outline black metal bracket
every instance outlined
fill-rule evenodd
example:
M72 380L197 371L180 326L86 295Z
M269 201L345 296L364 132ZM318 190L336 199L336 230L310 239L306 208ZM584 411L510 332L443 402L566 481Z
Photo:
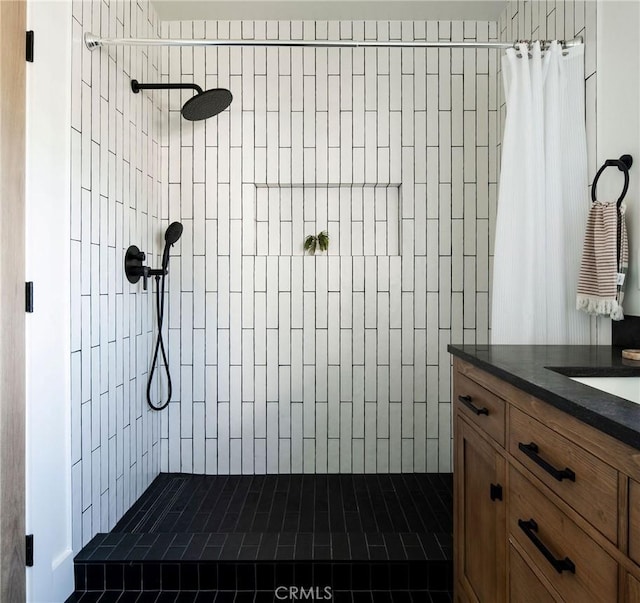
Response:
M493 502L497 500L502 501L503 499L503 489L501 485L492 483L490 486L490 497Z
M25 544L25 565L28 567L32 567L34 564L34 538L33 534L28 534L30 535L26 535Z
M34 62L34 32L31 30L28 31L26 31L26 50L25 57L27 62Z
M30 281L25 283L25 311L28 313L33 313L34 309L34 300L33 287L33 283L34 282Z

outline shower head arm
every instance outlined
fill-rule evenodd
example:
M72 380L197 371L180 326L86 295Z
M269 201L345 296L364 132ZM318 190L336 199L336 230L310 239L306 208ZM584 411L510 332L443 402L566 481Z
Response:
M180 89L190 89L195 90L199 95L203 92L202 88L196 84L182 83L178 84L172 83L161 84L157 83L152 84L148 83L141 83L134 79L131 82L131 88L134 93L139 93L140 90L151 89L149 90Z

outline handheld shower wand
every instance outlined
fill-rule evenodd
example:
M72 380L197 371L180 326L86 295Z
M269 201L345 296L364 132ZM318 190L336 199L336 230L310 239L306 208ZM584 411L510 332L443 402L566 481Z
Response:
M156 281L156 307L157 325L158 331L151 366L149 371L146 395L148 404L151 409L159 411L165 409L171 400L172 392L172 384L169 365L163 338L162 330L164 317L165 287L165 281L168 271L170 249L181 237L183 230L182 223L174 222L169 225L165 233L165 245L162 256L162 264L160 269L152 269L142 264L146 255L135 246L130 246L125 255L125 272L129 281L134 283L143 278L143 288L147 290L147 280L150 276L154 276ZM161 353L167 378L167 400L158 405L154 404L151 398L151 388L153 376L156 370L159 352Z
M184 229L180 222L174 222L170 224L165 233L165 245L162 260L162 269L166 272L168 267L170 246L171 248L180 238Z
M174 222L170 224L165 233L165 245L162 258L162 266L159 274L155 274L156 284L156 304L157 326L158 331L151 366L148 377L147 388L147 402L150 408L158 411L162 410L168 405L171 400L172 392L172 385L169 364L165 349L162 331L164 315L165 287L165 281L168 270L170 248L180 239L184 228L180 222ZM151 389L153 376L156 369L159 351L161 352L167 379L167 396L166 401L156 405L152 402L151 395Z

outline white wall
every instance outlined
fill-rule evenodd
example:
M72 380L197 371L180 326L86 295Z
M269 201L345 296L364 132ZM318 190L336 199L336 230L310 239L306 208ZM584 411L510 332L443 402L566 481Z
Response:
M495 199L496 53L487 50L222 48L164 49L162 79L230 88L235 97L231 108L217 117L195 125L180 118L180 93L157 93L169 107L162 171L169 175L163 191L162 219L180 220L186 228L170 268L169 341L175 396L162 422L162 470L204 473L450 471L451 467L450 342L487 343L488 335L489 240ZM495 23L367 21L341 22L211 21L163 24L163 36L186 37L280 39L487 39L496 35ZM331 240L328 256L302 257L302 237L328 227Z
M612 1L598 2L597 105L597 168L607 159L617 158L624 154L631 154L635 160L630 172L629 190L625 198L627 209L627 225L630 245L629 272L623 306L626 315L640 316L640 107L640 39L637 34L640 29L640 3L636 1ZM598 198L602 200L617 198L622 190L623 175L614 168L608 168L600 178L597 188Z
M35 62L27 64L26 252L27 256L26 279L34 281L35 296L34 313L27 315L27 388L26 514L27 532L35 534L35 565L27 570L28 601L37 602L64 601L73 589L71 525L69 340L70 324L69 297L69 241L70 103L71 3L34 1L28 3L28 28L35 30Z
M158 29L156 17L148 2L87 0L73 3L72 28L74 43L71 56L71 213L70 217L71 329L71 467L73 499L73 550L78 551L95 533L109 531L159 472L159 415L148 409L144 398L154 330L154 305L150 292L142 291L142 282L132 286L123 274L124 251L133 243L148 254L149 264L156 266L162 235L159 222L159 144L160 110L147 95L131 93L130 79L158 81L158 50L141 47L111 47L90 52L81 41L84 31L107 37L157 37Z

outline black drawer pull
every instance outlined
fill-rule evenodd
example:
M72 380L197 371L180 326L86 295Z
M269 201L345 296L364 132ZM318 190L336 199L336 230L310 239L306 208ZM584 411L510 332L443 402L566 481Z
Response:
M561 481L565 479L575 482L575 472L568 468L561 470L558 469L542 458L538 454L539 450L537 445L533 442L526 444L521 442L517 445L521 451L548 473L553 476L556 480Z
M551 552L542 542L535 533L538 529L537 523L532 519L526 521L519 518L518 523L519 526L525 534L545 557L558 573L562 573L564 571L569 571L575 574L576 569L574 563L567 557L560 559L555 558Z
M472 397L467 395L463 396L461 394L458 398L460 402L466 406L477 415L489 415L489 410L485 407L479 408L472 403Z

